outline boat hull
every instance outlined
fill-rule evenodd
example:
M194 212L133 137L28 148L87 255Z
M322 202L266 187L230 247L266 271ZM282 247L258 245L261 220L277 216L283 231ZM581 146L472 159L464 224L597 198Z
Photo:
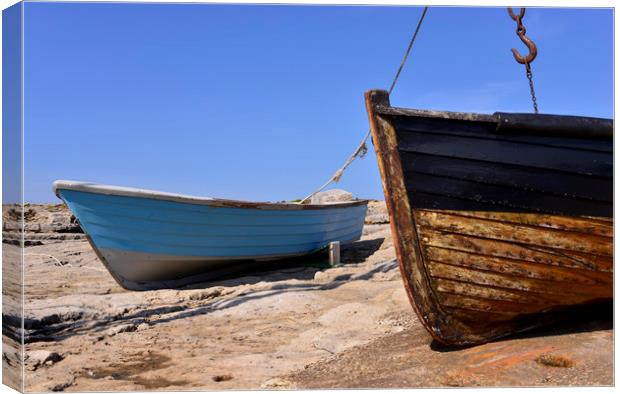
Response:
M611 141L605 134L606 122L596 127L596 137L590 138L571 128L571 137L552 129L541 135L524 127L505 134L498 132L497 117L483 115L406 110L391 107L386 92L370 91L365 97L403 280L413 306L424 325L435 339L447 345L458 346L478 344L543 325L570 316L569 309L588 309L590 305L613 299L613 151Z
M347 242L357 240L361 235L366 208L365 201L318 206L293 204L261 204L221 200L174 197L156 192L136 191L68 182L56 182L55 193L65 201L78 220L98 256L116 280L125 288L136 290L170 287L212 279L235 272L259 262L266 262L314 253L328 246L331 241Z

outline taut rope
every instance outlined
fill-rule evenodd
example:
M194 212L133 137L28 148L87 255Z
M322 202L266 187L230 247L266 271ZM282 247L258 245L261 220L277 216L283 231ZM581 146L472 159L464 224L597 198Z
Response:
M369 129L359 145L352 155L348 158L342 167L335 172L330 179L319 188L300 201L300 205L304 203L317 193L324 189L333 182L338 182L346 169L355 159L364 157L368 150L366 143L372 131ZM388 91L391 94L397 82L407 60L423 21L429 7L425 6L416 27L402 61L399 67Z

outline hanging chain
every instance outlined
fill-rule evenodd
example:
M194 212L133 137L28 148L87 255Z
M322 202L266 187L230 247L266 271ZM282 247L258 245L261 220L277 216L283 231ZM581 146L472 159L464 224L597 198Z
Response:
M526 75L529 83L532 102L533 104L534 111L537 115L539 112L538 105L534 87L532 71L530 64L531 63L527 63L525 64L526 68Z
M511 49L514 57L517 62L525 65L526 73L530 88L531 97L535 113L539 114L537 99L535 93L531 63L537 57L537 48L533 41L525 35L526 29L522 22L522 20L525 14L525 8L521 8L519 13L517 16L509 6L507 9L511 18L517 22L517 28L516 33L521 40L529 49L529 54L524 57L514 48Z

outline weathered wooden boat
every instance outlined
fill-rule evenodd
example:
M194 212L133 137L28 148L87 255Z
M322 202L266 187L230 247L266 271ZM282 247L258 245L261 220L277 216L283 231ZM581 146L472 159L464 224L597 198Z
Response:
M423 324L437 341L454 346L478 344L543 325L613 298L613 120L570 116L497 113L490 115L391 108L387 91L373 90L366 93L366 104L402 275L410 300Z
M277 260L314 253L326 247L333 241L347 242L357 240L361 235L367 204L365 200L309 205L290 203L260 203L196 197L137 189L70 181L55 181L53 187L54 193L65 202L76 217L101 261L120 285L127 289L138 290L172 287L218 277L244 267L245 263Z

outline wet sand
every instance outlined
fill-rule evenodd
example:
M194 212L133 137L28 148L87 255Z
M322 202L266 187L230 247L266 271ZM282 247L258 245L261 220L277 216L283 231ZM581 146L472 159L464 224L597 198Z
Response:
M328 268L326 254L281 265L277 271L250 272L242 276L180 289L139 292L125 291L111 278L63 207L33 206L27 225L29 245L25 250L25 387L26 391L167 390L271 389L348 387L353 388L467 386L613 385L613 334L610 317L602 316L586 322L575 322L468 349L448 350L434 343L419 322L408 302L397 265L385 209L380 202L372 204L361 241L342 247L342 267ZM18 281L19 247L10 244L12 238L10 225L4 228L6 242L3 246L5 288L3 365L5 382L14 384L18 377L14 367L19 364L19 352L9 339L18 335L18 284L7 285L7 280Z

